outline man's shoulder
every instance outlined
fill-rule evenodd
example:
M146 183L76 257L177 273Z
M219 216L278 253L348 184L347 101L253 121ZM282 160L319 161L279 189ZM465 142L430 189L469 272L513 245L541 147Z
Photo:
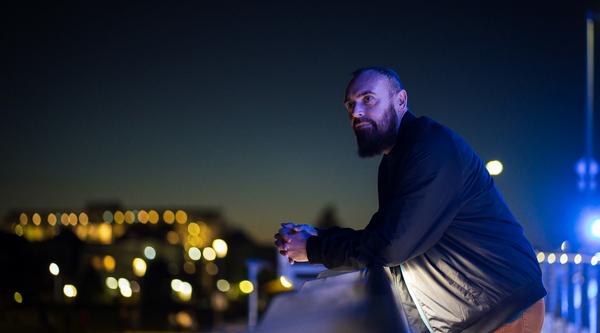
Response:
M446 126L426 116L419 116L414 119L407 134L407 142L412 142L412 148L417 149L446 150L453 147L461 146L465 144L464 140L455 132Z

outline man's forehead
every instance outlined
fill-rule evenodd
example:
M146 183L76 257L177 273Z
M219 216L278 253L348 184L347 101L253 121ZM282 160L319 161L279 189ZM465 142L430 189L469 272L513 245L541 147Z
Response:
M347 87L345 97L347 98L356 96L361 95L366 92L369 92L377 94L379 93L383 93L388 90L389 85L389 81L386 76L373 71L368 71L361 74L352 80Z

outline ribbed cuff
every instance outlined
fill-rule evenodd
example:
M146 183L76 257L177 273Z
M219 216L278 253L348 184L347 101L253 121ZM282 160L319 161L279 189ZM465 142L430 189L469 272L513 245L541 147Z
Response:
M323 263L321 255L322 251L321 250L321 237L316 236L312 236L307 239L306 247L307 255L308 259L311 264L321 264Z

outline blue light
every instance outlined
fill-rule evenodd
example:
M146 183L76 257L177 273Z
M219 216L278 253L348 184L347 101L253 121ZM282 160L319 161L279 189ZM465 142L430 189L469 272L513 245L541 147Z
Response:
M596 219L592 222L591 227L591 231L593 236L597 238L600 238L600 219Z

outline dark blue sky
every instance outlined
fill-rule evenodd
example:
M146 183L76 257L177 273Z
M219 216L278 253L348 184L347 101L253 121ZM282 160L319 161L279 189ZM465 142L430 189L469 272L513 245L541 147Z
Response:
M153 205L222 206L225 215L260 239L270 239L278 223L289 219L304 223L312 223L326 203L335 205L345 226L363 227L376 208L376 169L379 159L362 160L357 157L354 139L342 103L344 87L355 67L379 65L395 67L406 85L411 111L436 119L464 136L485 160L500 159L506 170L497 180L498 187L536 245L556 246L570 217L563 206L573 198L575 183L573 164L582 155L584 84L585 3L562 1L468 3L356 2L285 1L257 2L236 0L219 2L152 2L46 5L15 8L8 25L9 69L2 90L0 213L15 208L69 207L80 210L88 200L118 199L130 208L149 208Z

